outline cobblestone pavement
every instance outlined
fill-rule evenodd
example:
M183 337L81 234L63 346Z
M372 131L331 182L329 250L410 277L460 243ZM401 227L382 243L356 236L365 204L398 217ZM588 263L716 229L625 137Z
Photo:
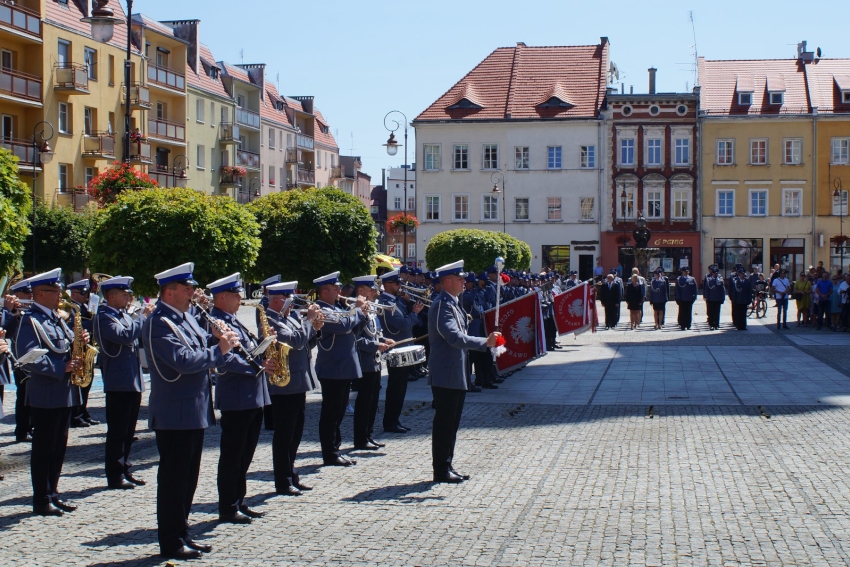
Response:
M850 490L850 412L844 402L850 395L850 377L839 354L850 346L850 335L805 329L777 332L771 320L752 321L748 332L708 331L698 302L693 331L675 331L675 305L668 314L668 330L607 331L560 339L565 348L533 362L494 390L468 395L455 458L457 468L473 476L461 486L430 483L430 396L423 380L411 383L403 422L413 430L407 435L378 435L388 446L376 454L351 451L360 461L352 468L321 468L317 434L319 395L311 395L299 467L315 490L299 498L275 496L272 483L270 433L264 430L249 478L250 504L269 514L250 526L217 525L216 477L219 429L208 429L200 482L191 519L193 536L215 547L198 565L449 565L453 566L676 565L850 565L850 525L845 502ZM165 564L156 557L155 508L157 453L143 406L134 462L148 485L126 492L105 491L102 468L105 425L72 430L60 489L81 508L61 518L44 519L30 515L29 446L12 443L14 392L7 392L0 430L0 518L0 565L45 565L135 566ZM103 393L93 390L90 402L96 419L103 419ZM351 418L344 423L344 444L351 445Z

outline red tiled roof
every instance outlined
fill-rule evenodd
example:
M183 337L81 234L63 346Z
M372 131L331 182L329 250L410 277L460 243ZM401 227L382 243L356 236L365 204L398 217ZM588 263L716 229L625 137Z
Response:
M271 121L283 126L291 128L293 127L285 111L286 110L277 110L274 102L282 100L277 90L276 86L272 83L266 81L265 86L266 91L263 96L260 106L260 115L265 120Z
M222 61L217 63L225 70L226 74L234 78L242 81L246 83L253 84L248 74L245 70L241 68L227 63Z
M598 116L605 93L608 42L600 45L580 46L528 47L524 45L496 49L464 77L417 117L414 121L453 120L531 119L538 118L585 118ZM569 107L537 107L542 101L550 99L552 93L575 106ZM465 99L480 108L450 108Z
M204 64L208 66L217 66L214 58L208 46L200 43L199 48L200 61L197 75L187 63L186 72L187 85L209 93L227 98L231 98L220 79L214 79L207 74Z
M818 113L850 113L850 103L843 103L841 91L850 89L850 59L820 59L806 65L806 74L812 106L818 106Z
M329 148L332 148L338 150L338 146L333 136L330 131L329 125L319 110L314 108L315 123L314 134L314 138L315 142ZM327 133L322 132L321 126L329 128Z
M61 5L54 1L47 1L43 3L45 8L44 17L45 24L54 24L80 32L91 38L91 25L79 20L85 16L76 0L71 0L65 5ZM115 25L113 38L107 43L120 49L126 49L127 39L127 25ZM118 2L113 2L108 5L114 11L114 17L120 18L126 23L126 13L122 5ZM139 55L140 51L133 46L134 54Z
M794 59L772 60L706 60L700 57L698 66L701 89L700 94L700 107L709 114L756 115L809 113L810 109L803 64ZM753 93L751 105L738 105L737 87ZM769 93L772 88L776 92L784 92L784 100L782 106L769 104Z
M180 41L185 41L175 36L173 29L150 18L142 14L137 13L132 15L133 24L140 24L147 28L179 40ZM110 7L114 8L118 3L110 3Z
M301 103L301 102L297 100L290 97L283 97L287 105L291 107L300 112L305 112Z

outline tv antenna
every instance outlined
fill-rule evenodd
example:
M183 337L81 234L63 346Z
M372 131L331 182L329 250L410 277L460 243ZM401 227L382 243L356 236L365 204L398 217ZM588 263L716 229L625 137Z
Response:
M698 69L698 56L697 43L695 31L695 27L694 14L692 10L689 13L689 18L691 25L692 29L693 43L692 47L693 49L693 68L694 82L695 86L699 86Z

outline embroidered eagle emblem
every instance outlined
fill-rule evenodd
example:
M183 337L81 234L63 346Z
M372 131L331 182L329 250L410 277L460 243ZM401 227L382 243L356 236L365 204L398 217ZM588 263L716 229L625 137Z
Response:
M515 342L520 343L531 343L535 334L532 325L531 317L526 316L520 318L511 326L510 333Z
M584 311L584 300L579 298L574 300L568 307L568 312L570 316L577 317L583 315Z

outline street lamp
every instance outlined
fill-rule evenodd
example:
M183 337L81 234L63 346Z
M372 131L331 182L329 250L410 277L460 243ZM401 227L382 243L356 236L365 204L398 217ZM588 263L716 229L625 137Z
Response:
M123 163L130 165L130 135L131 113L131 50L132 24L131 20L132 14L133 0L127 0L127 15L126 19L127 31L127 37L126 58L124 63L125 109L123 143ZM93 0L92 4L91 17L81 18L82 22L90 24L93 39L101 43L105 43L112 39L115 25L120 25L124 23L120 18L115 18L112 10L108 8L109 0Z
M490 178L494 185L492 193L497 195L501 193L503 205L503 233L506 233L506 205L505 182L504 176L501 172L497 171L492 173ZM497 185L501 182L501 192Z
M841 179L836 177L834 180L834 186L833 199L838 205L840 220L840 234L841 238L840 247L840 263L839 272L843 273L843 265L844 247L845 245L843 237L843 221L845 202L843 198L842 186Z
M253 200L253 198L260 197L261 195L260 190L261 184L261 180L257 177L251 177L249 184L249 191L248 198L249 202Z
M32 181L32 210L33 214L32 229L31 228L33 243L33 274L37 273L36 268L36 189L37 169L41 163L45 165L51 162L54 155L49 146L48 141L54 136L54 130L51 124L46 121L41 121L36 124L33 130L32 143L33 158ZM49 134L44 133L49 129ZM43 188L45 192L47 188Z
M395 138L394 132L404 125L404 193L404 216L407 217L407 210L408 204L407 200L408 150L408 122L405 115L401 112L397 110L393 110L385 115L384 122L384 126L390 133L387 143L383 145L386 149L389 156L395 156L400 145ZM407 264L407 224L403 224L403 262L406 267ZM399 122L396 118L388 118L395 113L399 114L403 118L403 122Z
M172 184L173 187L178 187L177 182L178 178L184 181L186 172L189 166L189 162L187 156L183 154L178 154L173 158L171 170Z

